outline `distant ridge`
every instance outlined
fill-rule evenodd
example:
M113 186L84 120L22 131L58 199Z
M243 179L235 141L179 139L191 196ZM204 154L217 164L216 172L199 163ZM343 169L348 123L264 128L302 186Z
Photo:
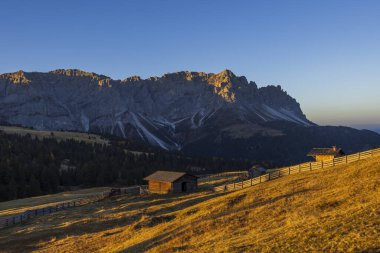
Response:
M255 82L249 81L243 76L237 76L231 71L226 69L217 74L211 73L182 71L144 79L134 76L121 80L114 80L107 76L75 69L58 69L46 73L21 71L0 75L0 122L24 126L42 130L63 130L102 133L115 135L130 139L140 140L167 150L177 150L205 155L224 156L232 158L261 160L274 158L275 162L289 163L289 154L299 154L290 157L301 157L314 145L326 146L339 145L349 150L356 151L380 144L380 138L377 134L348 128L318 127L304 115L298 102L279 86L269 86L258 88Z

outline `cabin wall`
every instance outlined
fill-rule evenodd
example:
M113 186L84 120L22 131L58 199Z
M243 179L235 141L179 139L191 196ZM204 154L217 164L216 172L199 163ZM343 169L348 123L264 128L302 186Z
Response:
M148 184L148 188L150 192L159 193L168 193L172 191L172 183L168 182L162 182L151 180L149 180Z
M327 160L331 160L335 158L334 155L316 155L315 158L316 161L318 162Z
M182 189L183 182L185 185L186 183L186 192L190 192L196 190L197 188L197 178L190 176L186 175L182 177L174 182L173 183L173 191L174 193L178 193L183 192Z

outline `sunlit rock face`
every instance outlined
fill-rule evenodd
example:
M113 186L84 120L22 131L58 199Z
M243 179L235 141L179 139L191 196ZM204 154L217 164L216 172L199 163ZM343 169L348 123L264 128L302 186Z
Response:
M250 82L244 77L235 76L231 71L225 70L217 74L198 72L181 72L166 74L161 77L152 77L145 79L135 76L120 80L114 80L106 76L79 70L68 70L60 69L46 73L33 72L29 73L21 71L0 75L0 123L12 124L46 130L65 130L111 134L137 141L141 141L168 150L180 150L184 152L204 156L218 156L232 158L274 162L274 164L287 164L305 160L307 152L314 147L328 147L334 145L341 147L347 152L354 152L380 145L380 135L372 132L340 127L320 127L309 121L302 112L298 103L277 85L258 88L254 82Z
M280 135L280 131L261 126L262 123L277 120L287 121L306 126L313 125L302 112L298 103L278 86L271 86L260 88L253 82L248 82L245 77L236 77L229 69L216 74L197 72L181 72L166 74L161 77L152 77L145 80L135 76L122 80L113 80L109 77L79 70L68 70L60 69L46 73L26 73L21 71L0 76L0 115L2 120L8 123L42 129L90 131L114 134L124 137L143 140L166 149L180 149L188 143L205 135L210 128L223 132L234 138L244 138L255 134Z

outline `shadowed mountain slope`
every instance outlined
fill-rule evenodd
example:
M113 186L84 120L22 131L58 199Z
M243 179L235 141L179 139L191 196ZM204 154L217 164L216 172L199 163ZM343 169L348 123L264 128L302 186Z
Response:
M319 128L306 118L296 100L290 96L279 86L270 86L258 88L255 82L248 82L244 76L238 77L227 69L217 74L198 72L181 72L166 74L161 77L152 77L144 80L136 76L121 80L113 80L106 76L79 70L66 70L60 69L46 73L32 72L28 73L21 71L0 75L0 121L5 123L24 126L42 130L63 130L89 132L118 135L125 138L143 141L167 150L182 150L192 153L204 152L207 145L207 152L202 154L213 156L220 155L235 158L262 160L262 153L272 152L266 147L273 139L277 146L274 157L290 148L279 142L290 141L289 146L296 147L290 151L297 153L308 151L297 147L290 132L292 128L298 129L305 138L300 146L309 147L313 144L309 138L313 131L324 132L323 128ZM343 139L348 139L353 135L360 135L363 140L347 145L334 137L342 130L336 128L328 137L329 145L342 144L344 148L358 151L369 146L380 145L380 136L367 132L360 132L346 128ZM274 162L283 163L288 161L275 158Z

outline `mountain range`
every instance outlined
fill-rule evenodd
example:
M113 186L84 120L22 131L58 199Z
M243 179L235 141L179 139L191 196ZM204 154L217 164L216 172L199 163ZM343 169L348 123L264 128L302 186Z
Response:
M276 164L282 164L307 159L305 153L314 146L340 145L350 153L370 147L380 145L380 135L370 131L341 127L320 127L306 118L298 102L279 86L258 87L255 82L248 81L244 76L237 76L228 69L218 73L190 72L186 71L166 74L160 77L152 77L145 79L135 76L120 80L114 80L106 76L74 69L59 69L47 73L19 71L0 75L0 120L7 124L19 125L44 130L64 130L110 134L160 147L167 150L175 150L198 155L221 156L240 159L270 160Z

